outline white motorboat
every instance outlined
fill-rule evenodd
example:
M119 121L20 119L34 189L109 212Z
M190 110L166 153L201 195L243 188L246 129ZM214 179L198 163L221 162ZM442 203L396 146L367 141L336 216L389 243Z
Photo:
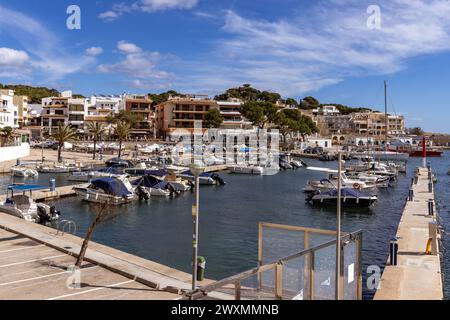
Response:
M199 176L199 181L200 185L224 185L226 184L224 180L217 174L213 173L204 173ZM195 178L193 174L189 171L185 171L177 174L178 177L188 180L194 183L195 183Z
M264 171L264 168L260 166L253 166L239 165L235 165L227 168L232 173L240 174L259 175L263 175Z
M78 186L73 188L78 197L82 200L90 202L115 205L128 203L136 199L133 187L125 176L121 176L117 177L107 177L95 179L85 186Z
M38 176L39 173L35 170L30 168L22 167L12 167L11 170L12 175L18 177L34 177Z
M178 194L178 192L168 183L151 175L146 175L134 181L133 184L136 188L136 192L140 200L144 199L147 200L151 197L157 196L158 197L166 197L170 196L174 194Z
M341 191L341 205L345 207L369 207L377 201L378 197L375 195L365 195L357 190L350 188L343 188ZM336 206L338 202L338 193L337 189L332 189L323 192L321 191L316 191L308 195L307 196L306 201L310 202L314 205L331 206Z
M69 177L68 179L69 181L86 182L90 182L91 180L100 178L105 177L118 177L122 175L107 172L97 171L92 171L86 172L88 171L82 171L80 172L72 172Z
M0 203L0 212L8 214L23 219L28 222L45 223L58 220L60 213L53 207L51 207L43 203L36 203L31 196L33 191L41 190L47 188L36 185L24 185L12 185L8 186L6 201ZM29 192L29 194L25 193Z
M389 151L366 151L362 152L355 152L350 154L354 158L359 159L368 157L372 157L376 160L399 161L408 161L409 159L409 154L407 153L401 153Z

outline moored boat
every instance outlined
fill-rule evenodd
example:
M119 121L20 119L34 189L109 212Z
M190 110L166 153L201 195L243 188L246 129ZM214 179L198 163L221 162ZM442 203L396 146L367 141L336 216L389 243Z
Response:
M12 167L11 169L11 173L13 176L20 177L34 177L38 176L39 173L35 170L30 168L22 167Z
M106 177L92 180L89 185L83 186L77 186L73 188L78 197L82 200L90 202L115 205L128 203L136 199L134 189L126 177L122 176L120 177Z
M47 188L37 185L14 184L9 186L7 190L7 199L2 203L0 203L0 212L8 214L23 219L28 222L45 223L58 220L60 215L60 212L56 210L54 206L51 207L43 203L36 203L32 197L32 192L45 189Z
M230 170L231 173L241 174L258 175L263 175L264 171L264 168L260 166L256 166L236 165L232 165L234 166L230 166L226 169Z
M369 207L377 201L378 197L375 195L366 195L354 189L349 188L345 188L341 190L341 205L345 207ZM306 200L314 205L333 206L337 206L338 200L338 189L332 189L324 192L318 191L314 192L307 196Z

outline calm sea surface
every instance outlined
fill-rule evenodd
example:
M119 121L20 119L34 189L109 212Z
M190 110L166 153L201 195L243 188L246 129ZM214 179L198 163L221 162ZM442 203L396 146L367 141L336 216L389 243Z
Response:
M221 187L210 187L206 186L201 188L200 222L200 237L199 254L207 258L207 278L220 279L256 267L257 256L258 222L268 222L326 229L335 229L335 210L312 207L305 203L304 195L301 191L308 179L321 179L321 173L299 170L282 172L274 176L253 176L222 174L228 185ZM188 272L191 268L191 241L192 237L191 206L195 199L194 194L189 192L174 199L163 199L153 198L147 203L136 203L111 209L120 214L115 218L98 227L94 235L94 241ZM371 209L346 209L343 216L342 230L347 231L363 230L363 274L369 265L378 265L383 267L388 257L388 241L395 235L415 166L420 165L421 159L412 158L408 165L408 173L400 176L393 188L379 191L379 202ZM438 178L437 190L438 208L445 227L450 231L450 177L446 174L450 167L450 153L446 152L442 158L430 159ZM75 221L78 227L78 235L83 236L94 215L94 206L80 201L75 198L61 199L54 203L63 214L62 218ZM445 275L450 275L450 258L447 251L444 251L443 271ZM305 160L310 165L336 167L336 162L324 163L313 160ZM48 186L50 176L42 174L34 182ZM5 187L10 181L10 177L0 175L1 193L5 192ZM450 276L445 276L445 297L450 298ZM59 186L68 184L65 175L59 175L56 179ZM364 288L364 299L373 298L373 292ZM444 237L444 248L450 248L450 237Z

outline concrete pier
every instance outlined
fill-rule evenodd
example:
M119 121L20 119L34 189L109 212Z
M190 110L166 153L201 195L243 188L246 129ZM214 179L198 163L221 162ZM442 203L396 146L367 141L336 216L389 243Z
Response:
M53 191L44 189L44 190L33 191L32 196L33 200L38 201L43 201L50 200L67 197L74 196L76 195L75 190L74 192L73 187L78 186L84 186L87 184L81 184L79 185L73 185L58 187ZM6 197L6 195L0 195L0 202L1 202L5 201Z
M429 188L429 176L427 168L419 168L416 173L418 183L412 182L413 197L411 201L407 201L397 232L398 248L397 265L390 265L389 259L383 273L380 286L375 295L375 300L443 300L443 293L439 241L440 237L436 219L437 212L434 208L434 215L429 215L429 201L435 206L434 184L431 194Z
M0 299L51 299L180 299L182 291L190 289L191 275L183 272L91 241L87 250L81 271L80 288L75 289L67 287L66 283L70 275L67 271L68 267L74 264L84 239L68 234L63 234L53 229L0 213ZM206 280L198 284L202 286L211 282Z

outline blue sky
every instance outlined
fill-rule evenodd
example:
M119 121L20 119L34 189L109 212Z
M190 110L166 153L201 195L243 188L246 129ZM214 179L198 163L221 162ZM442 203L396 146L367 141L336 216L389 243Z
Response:
M448 87L450 72L450 2L445 0L410 1L406 0L374 1L332 0L313 1L291 0L269 1L236 0L232 1L206 0L71 0L0 0L0 83L18 83L51 86L60 90L69 89L87 95L94 93L113 94L125 92L148 93L174 89L182 92L216 94L228 88L249 83L260 89L276 91L295 98L313 95L323 102L332 102L355 106L367 106L383 110L383 79L389 80L389 112L406 115L408 126L420 126L429 131L450 133L450 111L446 105L450 98ZM66 26L66 9L71 3L81 7L81 30L68 30ZM373 12L367 8L375 3L379 6L381 23L377 29L368 28L367 23Z

